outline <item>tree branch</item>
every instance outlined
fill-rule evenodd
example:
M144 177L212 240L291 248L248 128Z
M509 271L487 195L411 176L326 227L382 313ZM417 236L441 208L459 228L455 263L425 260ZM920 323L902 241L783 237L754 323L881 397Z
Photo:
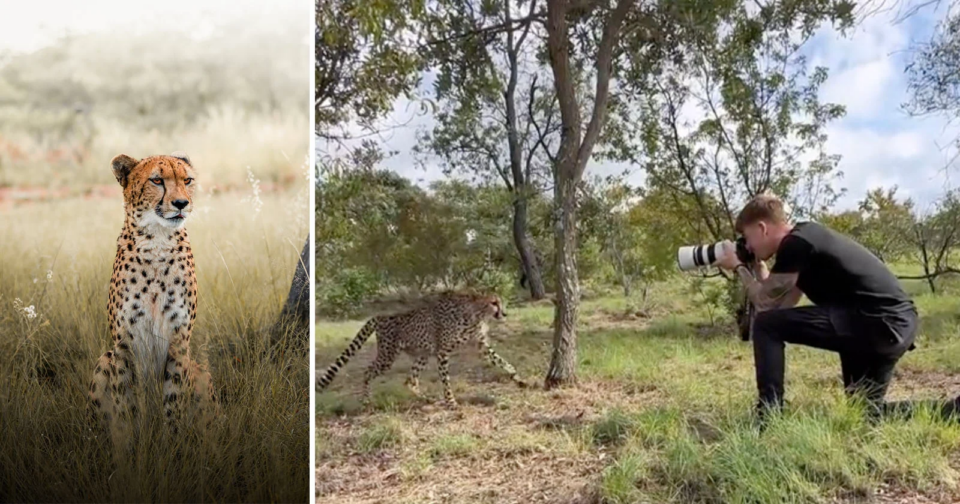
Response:
M925 280L934 279L940 276L948 274L960 274L960 270L952 268L948 268L930 273L929 274L912 276L908 275L900 275L896 276L897 279L906 280Z
M541 21L545 19L544 13L534 13L532 6L530 15L516 19L510 19L502 23L490 26L483 27L473 30L457 33L445 38L428 40L421 45L421 47L446 44L457 41L462 39L480 36L491 36L510 31L511 32L520 26L527 26L536 21ZM532 1L533 5L537 2Z
M609 96L609 86L612 69L613 52L620 30L628 12L634 4L634 0L619 0L618 4L607 20L597 53L597 61L596 65L597 75L596 89L591 120L579 148L575 173L576 178L581 176L602 128L606 113L606 108Z

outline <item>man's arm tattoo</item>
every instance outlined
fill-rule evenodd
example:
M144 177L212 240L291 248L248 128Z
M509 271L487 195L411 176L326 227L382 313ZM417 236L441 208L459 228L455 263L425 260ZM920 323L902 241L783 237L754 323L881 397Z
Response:
M737 271L746 289L748 296L758 311L763 311L791 306L797 302L798 298L795 294L795 287L797 278L796 274L771 274L765 281L757 281L746 267L738 267Z

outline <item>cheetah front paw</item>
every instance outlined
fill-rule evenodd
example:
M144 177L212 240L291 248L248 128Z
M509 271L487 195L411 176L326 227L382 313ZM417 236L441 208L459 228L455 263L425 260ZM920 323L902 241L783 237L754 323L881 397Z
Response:
M519 376L515 375L511 377L512 381L521 389L525 389L530 387L530 384L523 380L519 377Z
M418 381L413 380L409 378L405 383L406 387L417 397L423 397L420 390Z

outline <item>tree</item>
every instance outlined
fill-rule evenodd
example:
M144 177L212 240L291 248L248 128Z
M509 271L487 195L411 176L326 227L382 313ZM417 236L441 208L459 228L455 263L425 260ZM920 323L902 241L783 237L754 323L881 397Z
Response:
M396 96L412 93L420 79L421 61L416 51L415 34L409 26L424 11L424 4L419 1L399 1L365 2L353 0L316 0L315 55L315 126L317 135L326 140L341 140L351 137L345 127L354 122L368 131L376 129L374 122L391 110Z
M416 32L410 29L411 23L424 12L424 3L418 0L369 2L350 0L317 0L315 19L315 134L328 145L318 145L317 190L318 281L328 273L335 275L351 275L342 286L352 286L348 293L340 292L336 297L342 306L355 303L370 291L379 287L373 277L363 270L331 269L325 271L318 266L338 262L334 257L350 240L344 235L353 223L323 214L327 207L346 212L348 207L336 198L341 190L349 191L350 179L344 179L345 171L359 167L371 168L385 155L379 146L368 139L349 149L345 158L328 150L329 143L342 148L354 135L350 131L351 126L359 126L366 135L377 132L376 122L391 110L395 99L402 95L409 96L418 84L422 68L416 45ZM322 242L320 237L329 235L344 240L332 243ZM328 189L333 198L324 201L322 189ZM328 179L333 186L325 187Z
M853 229L853 234L859 242L876 255L883 261L888 262L903 257L913 245L910 237L916 232L913 204L911 200L899 201L896 194L898 188L895 186L885 191L880 188L869 191L864 199L858 204L861 221L857 227Z
M553 140L557 133L556 100L550 89L549 79L536 62L530 62L542 43L535 22L541 15L536 11L538 0L492 2L469 0L444 0L432 5L430 21L426 25L429 33L427 45L430 62L435 65L437 75L434 92L441 105L433 131L421 136L421 147L443 158L447 174L453 171L475 174L484 180L501 180L512 196L513 215L512 236L532 299L542 299L545 293L536 251L528 234L528 200L540 191L554 153Z
M614 57L624 23L636 4L635 0L620 0L611 8L598 3L576 3L565 0L547 0L547 50L560 113L561 127L559 151L553 167L557 280L553 346L550 366L545 379L545 388L549 389L576 382L576 329L580 299L580 289L576 260L577 238L577 193L584 171L602 131L610 99L610 81L615 69ZM581 116L584 99L578 92L578 83L583 78L579 60L575 66L573 57L579 41L581 46L579 56L595 61L594 73L595 89L585 130ZM581 29L599 35L599 43L593 44L594 37L576 37Z
M960 115L960 11L952 9L936 29L930 41L915 47L912 61L906 68L910 98L903 106L908 113L919 116L934 114L942 115L951 120L956 120Z
M287 299L281 312L279 319L278 327L281 328L288 324L300 332L305 331L304 336L308 335L310 324L310 301L309 288L310 282L309 269L310 259L308 238L303 245L293 277Z
M734 217L750 197L770 190L785 200L797 216L809 216L829 208L840 195L832 186L839 158L824 152L826 124L844 114L842 106L819 103L818 90L827 77L827 70L820 67L809 73L800 49L821 21L836 21L845 27L852 23L850 2L805 2L802 8L795 2L767 2L758 8L748 3L716 3L685 11L667 9L663 14L673 49L658 58L634 58L624 73L624 97L631 105L620 108L603 155L645 167L649 189L670 194L675 208L690 209L682 219L700 244L735 238ZM728 305L739 314L747 314L745 295Z
M786 200L796 216L808 216L831 206L838 196L830 184L838 158L824 153L825 125L844 114L842 106L819 103L818 90L827 77L826 68L817 68L809 75L800 48L821 20L835 20L850 24L848 3L813 3L803 10L792 3L775 1L752 13L744 3L716 12L717 20L697 18L697 23L683 28L696 34L688 38L681 61L664 60L654 72L631 68L631 78L625 84L638 102L642 121L632 121L638 110L625 107L621 124L639 124L636 128L623 127L628 137L614 144L611 156L644 164L652 187L661 187L676 194L678 198L692 198L709 240L732 238L733 218L741 205L752 196L771 189ZM809 162L801 161L804 153L815 154ZM640 139L641 145L629 141L629 137Z
M582 229L586 229L591 234L595 235L601 246L601 252L608 256L616 275L616 281L620 283L626 298L631 295L633 283L636 279L645 279L648 272L647 259L641 248L645 228L630 223L631 211L640 196L638 191L627 184L625 180L626 173L618 176L612 175L604 178L596 177L582 185L584 196L581 203Z
M921 276L901 276L900 279L921 279L926 280L932 293L937 293L936 280L942 275L960 273L960 269L953 266L951 254L960 243L960 195L954 191L949 191L936 204L934 211L925 216L917 218L910 235L910 239L915 248L915 254L925 273Z

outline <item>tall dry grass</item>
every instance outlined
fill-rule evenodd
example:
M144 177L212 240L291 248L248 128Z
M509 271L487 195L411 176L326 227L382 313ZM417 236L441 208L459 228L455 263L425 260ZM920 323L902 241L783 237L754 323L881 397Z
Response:
M201 182L223 189L241 189L247 181L244 167L272 166L271 172L261 175L264 184L287 185L298 182L309 140L307 113L296 112L269 114L254 114L232 106L225 106L210 111L195 122L170 130L136 128L118 120L103 118L93 119L89 138L76 134L55 142L23 131L5 131L0 127L0 187L21 187L64 188L82 193L89 186L115 183L108 161L117 154L124 153L137 158L157 154L168 154L176 150L186 152L198 167Z
M269 330L280 311L307 230L308 206L304 170L300 167L295 191L211 193L212 176L195 197L196 212L186 222L197 264L199 302L192 352L208 357L215 385L222 402L222 416L208 432L186 424L180 434L172 435L161 420L158 385L146 386L134 451L114 462L108 439L93 429L85 410L86 392L95 361L111 345L106 316L107 290L117 238L122 224L121 198L71 199L0 210L0 451L0 502L304 502L308 499L309 455L309 363L302 340L285 333L272 345ZM209 173L206 155L193 153L199 171ZM235 166L236 178L242 182L249 174ZM232 142L226 139L218 147L225 153Z

